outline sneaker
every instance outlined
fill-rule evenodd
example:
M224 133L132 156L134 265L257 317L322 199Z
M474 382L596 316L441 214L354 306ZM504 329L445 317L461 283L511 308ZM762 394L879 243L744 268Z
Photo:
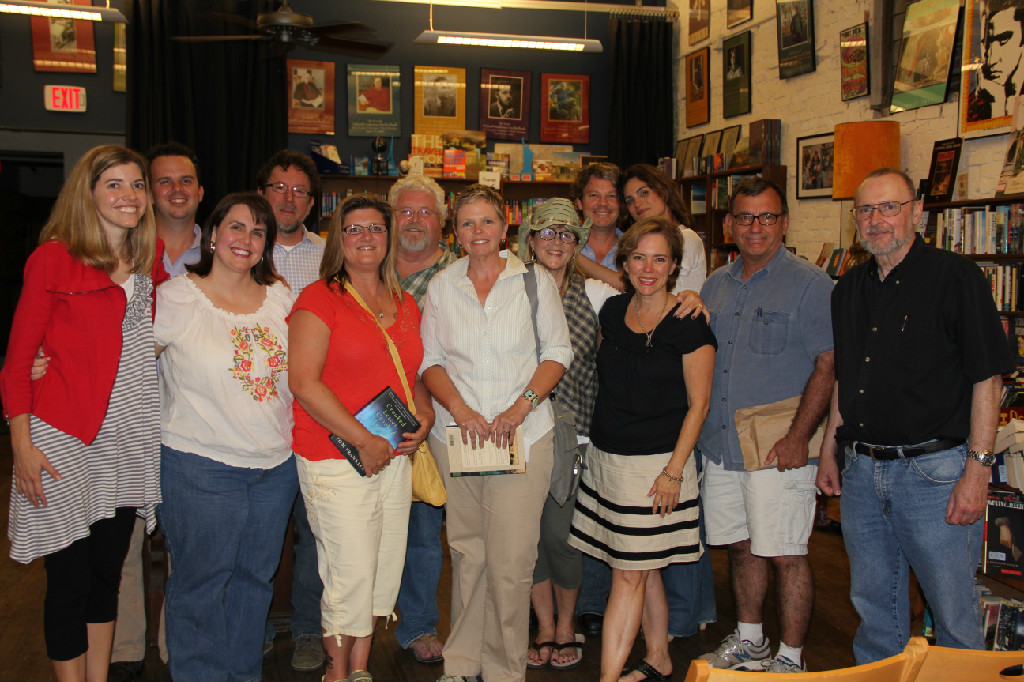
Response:
M762 672L769 659L770 652L768 639L764 637L764 642L760 645L756 645L751 642L739 638L738 631L734 631L724 639L719 647L713 652L702 655L698 658L708 661L712 668Z
M786 656L778 655L766 661L765 672L782 673L793 673L808 672L801 656L800 663L795 663Z
M321 637L316 635L302 635L295 640L295 646L291 661L292 670L303 672L316 671L322 666L325 660L325 655Z

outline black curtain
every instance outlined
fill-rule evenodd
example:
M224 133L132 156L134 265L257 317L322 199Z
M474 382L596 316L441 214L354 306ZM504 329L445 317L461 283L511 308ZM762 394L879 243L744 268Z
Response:
M610 82L609 159L624 169L635 163L656 163L659 157L673 154L674 126L673 118L674 92L672 78L672 24L662 19L644 19L612 17L609 21L611 72Z
M255 174L268 157L287 145L287 87L285 59L279 55L271 57L271 47L266 41L224 41L208 43L186 43L169 40L176 35L241 35L255 32L225 21L213 13L238 14L254 21L258 12L273 11L274 0L126 0L128 81L127 98L127 139L129 146L144 153L152 145L174 140L194 148L200 161L201 180L206 192L200 218L227 193L255 188Z

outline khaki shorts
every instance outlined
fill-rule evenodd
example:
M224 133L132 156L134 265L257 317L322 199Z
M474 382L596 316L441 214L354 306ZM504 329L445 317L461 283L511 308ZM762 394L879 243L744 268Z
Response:
M300 487L305 503L311 529L316 540L319 572L324 588L321 603L321 617L324 634L362 637L372 634L373 616L392 617L403 573L411 498L411 470L409 458L405 456L396 457L380 474L367 478L361 477L345 459L312 461L296 455Z
M725 470L722 464L716 464L705 457L701 494L708 545L728 545L750 538L752 554L765 557L807 554L807 543L812 528L816 493L815 480L817 469L816 460L801 468L780 472L776 469L765 469L754 472Z

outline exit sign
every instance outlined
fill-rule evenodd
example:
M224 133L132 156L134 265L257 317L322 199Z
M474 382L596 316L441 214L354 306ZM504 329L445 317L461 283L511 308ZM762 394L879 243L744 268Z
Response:
M84 87L47 85L44 88L44 104L46 109L50 111L86 112L86 91Z

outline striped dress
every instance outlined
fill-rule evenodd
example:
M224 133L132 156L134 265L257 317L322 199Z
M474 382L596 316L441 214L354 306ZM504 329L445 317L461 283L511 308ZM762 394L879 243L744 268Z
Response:
M43 471L43 489L49 505L35 509L12 485L8 535L12 544L10 557L24 563L64 548L89 534L89 526L99 520L113 517L117 507L136 507L147 523L147 532L155 527L155 506L160 500L159 475L160 410L152 321L152 280L148 275L132 275L134 286L124 285L131 292L122 324L122 352L105 419L95 440L89 445L31 416L32 442L44 453L63 478L57 482Z

